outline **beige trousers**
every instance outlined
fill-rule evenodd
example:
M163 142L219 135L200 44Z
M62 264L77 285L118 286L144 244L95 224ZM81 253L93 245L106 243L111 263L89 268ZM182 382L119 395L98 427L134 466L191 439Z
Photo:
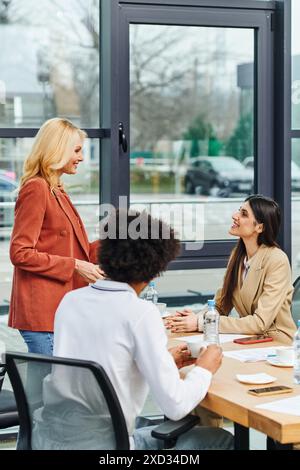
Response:
M201 419L199 425L204 426L218 427L222 427L223 425L223 417L215 413L204 408L200 405L199 405L190 413L197 416Z

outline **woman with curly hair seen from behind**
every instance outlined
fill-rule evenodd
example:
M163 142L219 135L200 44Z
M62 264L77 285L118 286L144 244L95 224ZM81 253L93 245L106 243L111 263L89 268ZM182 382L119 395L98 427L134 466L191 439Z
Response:
M198 355L194 366L188 373L185 379L180 378L178 368L191 363L192 359L186 345L181 345L168 351L167 346L168 340L158 308L151 302L143 300L138 297L147 284L165 270L169 262L173 260L179 252L180 244L171 228L160 220L152 219L150 215L128 213L117 213L116 224L112 221L113 230L105 237L100 236L101 242L101 251L99 255L99 262L107 277L90 286L66 294L57 311L55 321L54 346L54 355L94 361L101 364L110 379L118 397L126 421L131 447L137 449L158 449L164 444L151 437L151 425L135 430L135 420L143 408L149 389L162 412L171 419L178 420L188 414L206 394L212 377L221 364L222 354L219 346L212 345ZM187 432L177 440L176 449L232 449L232 436L226 430L200 427ZM92 428L88 442L89 448L112 448L108 434L100 439ZM55 444L60 445L56 432L51 432L48 425L43 429L49 440L48 448L57 448ZM67 385L72 390L80 389L81 397L84 392L82 381L77 389L77 379L74 375L74 382ZM80 430L74 429L74 438L82 442ZM51 393L54 389L53 385L50 391L50 404L58 401ZM109 228L110 222L104 228L105 235ZM42 440L40 429L36 438ZM74 440L72 436L68 441L74 445ZM73 428L63 423L73 433ZM63 392L68 394L68 390L62 387ZM154 225L155 234L151 231ZM90 388L85 393L91 393ZM57 427L57 421L52 424ZM50 441L56 438L57 442Z

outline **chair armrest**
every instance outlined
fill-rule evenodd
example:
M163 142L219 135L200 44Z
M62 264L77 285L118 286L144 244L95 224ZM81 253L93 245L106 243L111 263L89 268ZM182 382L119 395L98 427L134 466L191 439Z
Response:
M192 415L188 415L181 419L182 420L174 421L168 420L157 426L151 433L152 437L164 440L175 439L182 434L186 432L195 426L200 421L199 417Z

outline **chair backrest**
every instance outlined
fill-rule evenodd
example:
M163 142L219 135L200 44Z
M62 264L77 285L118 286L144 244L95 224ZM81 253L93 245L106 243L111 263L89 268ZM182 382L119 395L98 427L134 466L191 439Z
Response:
M298 319L299 321L300 319L300 276L294 281L293 285L294 289L292 301L292 315L294 320L297 326Z
M33 354L6 352L6 367L15 394L20 420L20 429L18 443L18 449L25 450L92 450L129 449L129 439L125 419L119 401L111 383L104 370L99 364L89 361L44 356Z

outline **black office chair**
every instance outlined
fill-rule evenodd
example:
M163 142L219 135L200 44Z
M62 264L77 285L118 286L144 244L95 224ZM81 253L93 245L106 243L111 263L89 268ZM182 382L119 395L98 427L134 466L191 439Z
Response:
M299 321L300 319L300 276L298 277L297 277L293 284L294 289L292 301L292 316L297 326L298 319Z
M18 450L79 450L106 450L115 449L122 450L129 449L129 439L125 419L119 401L111 383L103 368L95 362L62 358L43 356L35 354L8 352L6 356L7 371L15 394L20 420L20 429L18 443ZM163 429L156 428L157 437L165 440L174 439L179 435L193 427L198 421L197 417L190 415L177 422L166 422L161 425Z
M16 403L13 392L2 388L6 371L5 365L0 363L0 429L5 429L13 427L19 425L19 420ZM7 436L6 434L2 435L2 439ZM11 432L9 435L12 436Z

